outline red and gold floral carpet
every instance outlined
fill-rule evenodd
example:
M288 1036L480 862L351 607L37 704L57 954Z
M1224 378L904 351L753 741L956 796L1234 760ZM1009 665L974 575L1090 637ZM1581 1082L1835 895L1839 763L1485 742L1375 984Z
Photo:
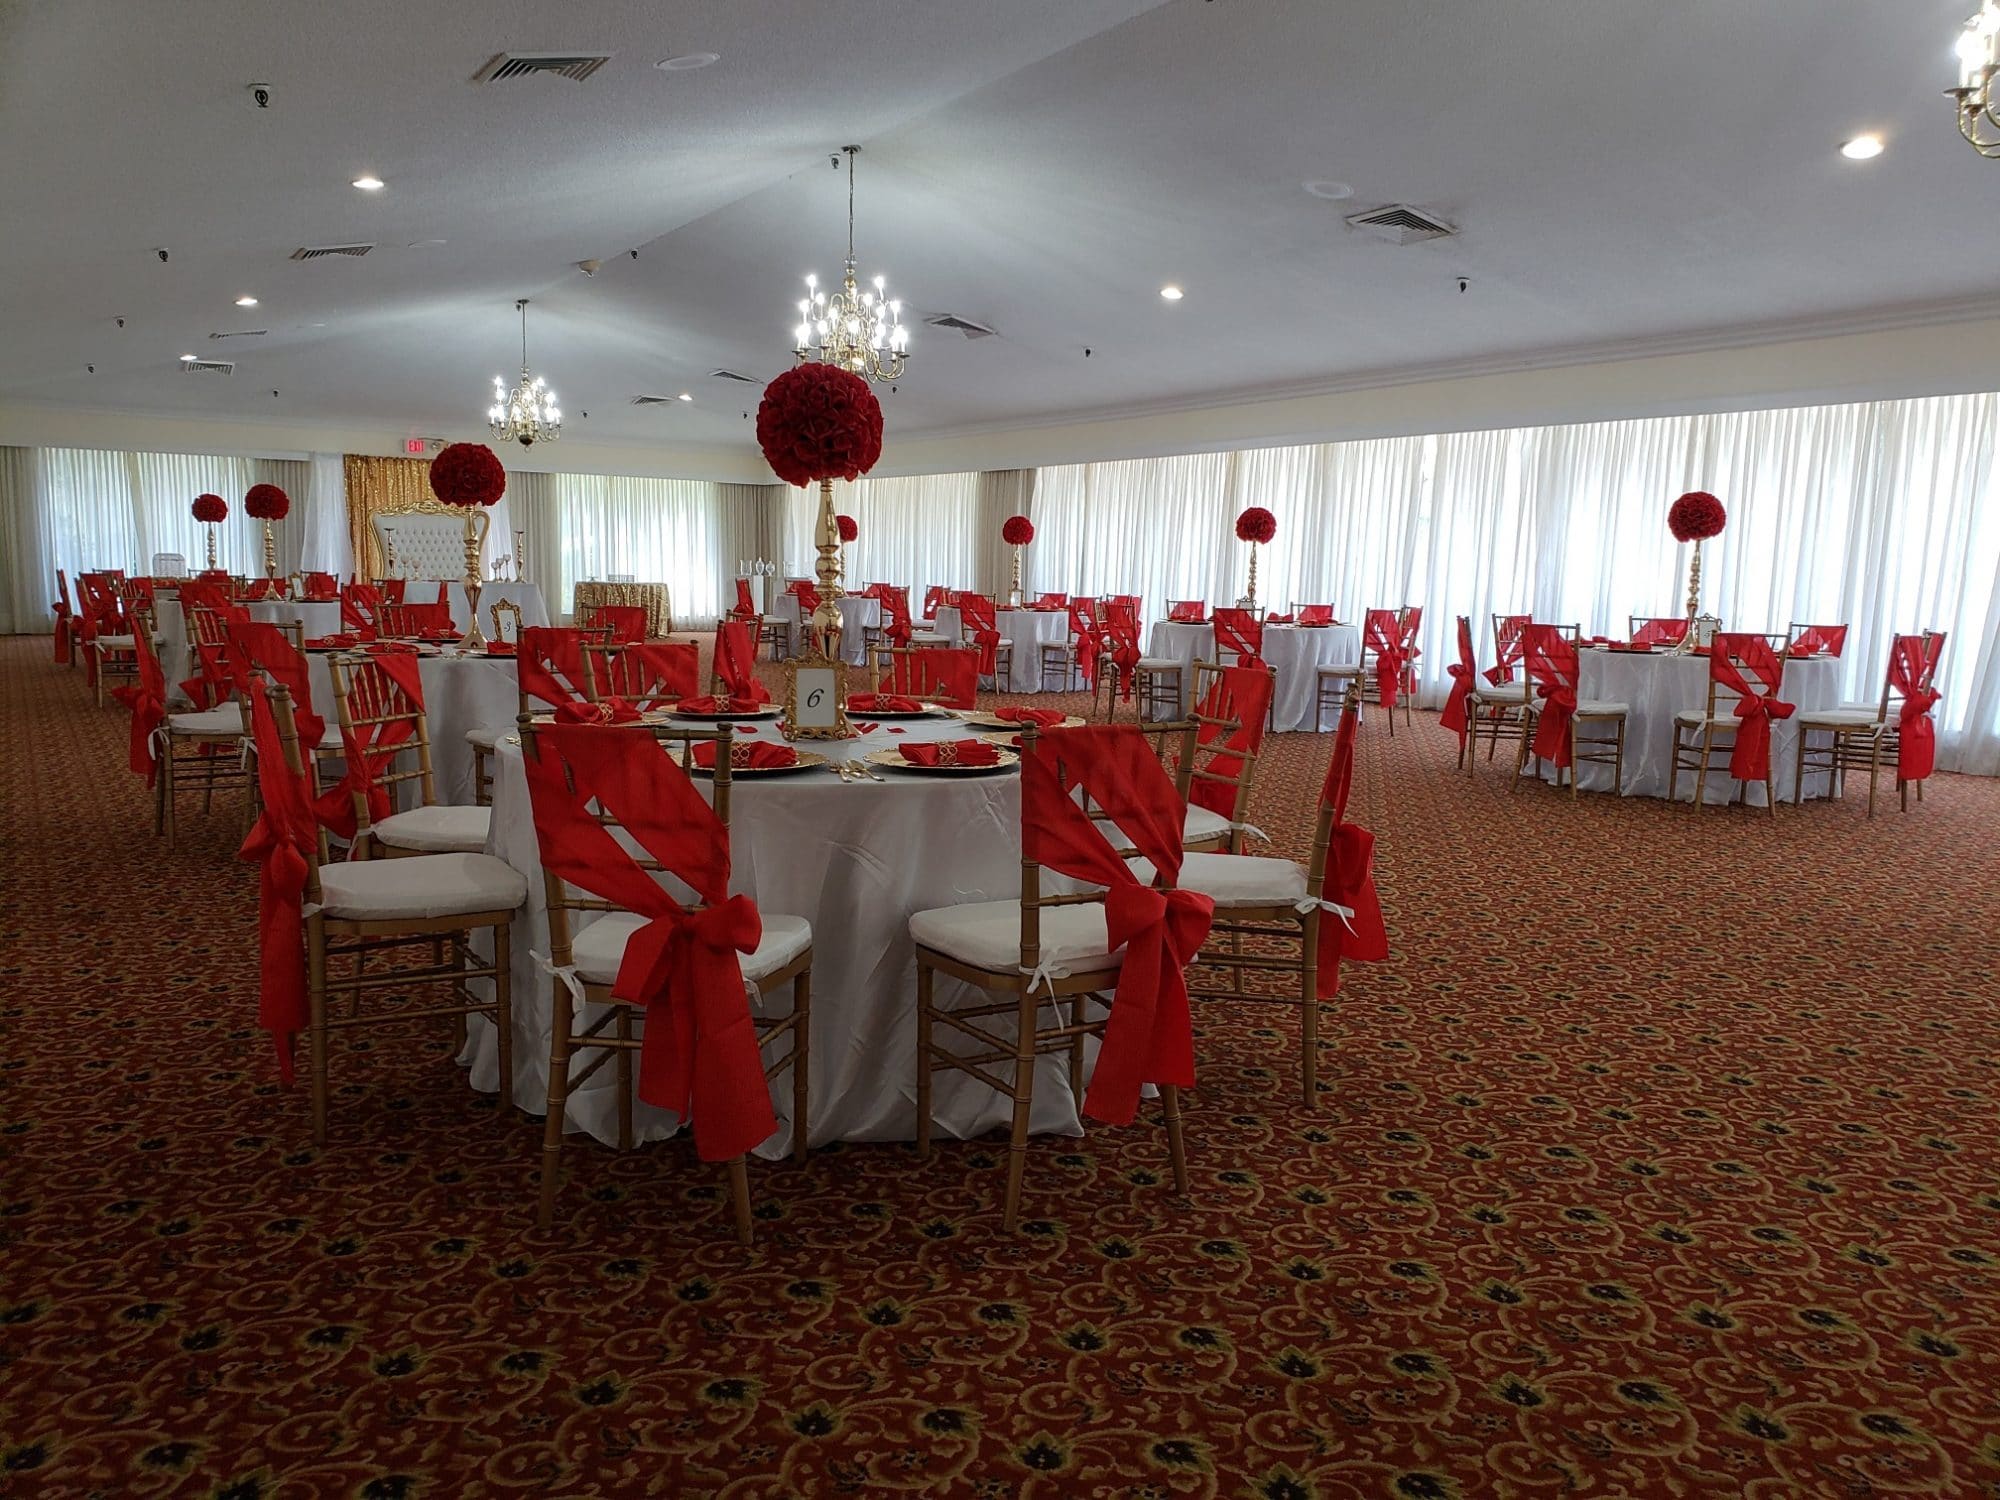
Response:
M1865 820L1860 801L1763 813L1691 810L1457 776L1436 718L1366 730L1355 808L1377 831L1394 960L1356 971L1328 1015L1319 1109L1295 1100L1296 1029L1272 1013L1201 1011L1189 1200L1171 1193L1157 1121L1034 1144L1025 1231L1000 1232L996 1143L949 1143L926 1165L902 1145L855 1145L752 1171L762 1217L754 1252L735 1248L716 1179L681 1143L620 1154L576 1146L570 1221L546 1236L531 1230L538 1124L468 1090L439 1036L341 1056L334 1145L309 1148L303 1098L280 1087L254 1016L253 871L234 862L235 814L189 815L171 856L151 838L148 799L126 770L123 714L90 706L79 674L47 665L45 640L0 644L0 1493L23 1496L970 1496L975 1497L1976 1496L2000 1489L2000 782L1940 776L1920 809ZM1283 736L1270 751L1252 818L1297 853L1330 738Z

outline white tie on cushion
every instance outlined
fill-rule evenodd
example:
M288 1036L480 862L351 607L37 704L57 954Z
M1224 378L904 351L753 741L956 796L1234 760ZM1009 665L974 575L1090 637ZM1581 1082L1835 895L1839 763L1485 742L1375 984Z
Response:
M321 866L322 905L327 917L350 920L420 919L517 909L527 897L527 879L501 859L481 854L443 853L388 859L346 862Z
M492 809L488 806L422 806L390 816L371 826L371 834L377 841L390 847L415 850L426 853L478 853L484 851L490 827Z
M1195 852L1184 855L1177 887L1209 896L1220 906L1292 906L1307 896L1305 868L1288 859L1214 852ZM1142 856L1127 860L1127 866L1141 883L1150 885L1156 876L1154 865Z

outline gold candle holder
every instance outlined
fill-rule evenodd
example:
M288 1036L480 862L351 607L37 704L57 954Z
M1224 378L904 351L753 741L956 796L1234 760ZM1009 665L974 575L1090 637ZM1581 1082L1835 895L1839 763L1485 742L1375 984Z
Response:
M464 650L484 650L487 640L479 626L479 603L482 586L480 575L480 556L486 534L490 526L490 517L484 509L469 508L465 517L465 575L461 583L466 596L469 624L458 644Z
M842 628L838 602L842 595L842 549L839 539L831 479L822 479L816 546L818 555L815 570L818 581L819 603L812 616L811 630L821 652L830 660L839 660L839 645Z
M1253 541L1250 548L1246 597L1248 608L1254 609L1256 604L1258 544Z
M212 572L217 566L217 542L216 527L211 524L206 527L206 568Z
M1009 600L1010 607L1018 609L1021 605L1023 596L1022 581L1022 547L1016 544L1012 549L1012 573Z
M272 527L272 522L266 518L263 522L263 560L267 578L276 579L278 570L275 543Z

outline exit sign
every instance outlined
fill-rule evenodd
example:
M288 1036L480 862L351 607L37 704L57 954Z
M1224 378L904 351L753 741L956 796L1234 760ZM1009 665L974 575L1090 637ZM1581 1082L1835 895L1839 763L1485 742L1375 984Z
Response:
M406 439L405 446L406 453L412 455L420 455L426 452L427 446L425 440L418 438Z

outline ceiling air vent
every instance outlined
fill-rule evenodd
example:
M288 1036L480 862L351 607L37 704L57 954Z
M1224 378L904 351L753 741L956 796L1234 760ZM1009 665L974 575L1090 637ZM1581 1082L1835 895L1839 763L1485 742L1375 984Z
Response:
M207 336L211 340L220 340L236 338L250 338L266 336L269 331L260 329L223 332L212 332Z
M709 372L710 377L754 385L759 383L756 379L732 370L719 368Z
M1450 224L1425 214L1409 205L1395 204L1346 217L1345 222L1352 228L1366 232L1393 244L1404 245L1455 235L1457 231Z
M535 74L551 74L579 82L587 79L611 59L608 55L557 54L517 54L503 53L495 56L473 76L473 83L485 83L520 78Z
M631 398L630 404L637 407L652 406L671 406L681 404L675 396L639 395Z
M225 375L233 375L234 363L226 361L196 360L184 360L180 362L180 369L189 372L198 372Z
M310 247L299 247L288 258L295 261L305 261L319 258L339 256L356 258L364 256L374 248L373 242L367 243Z
M961 333L968 340L995 336L997 331L989 327L952 314L941 314L927 317L923 320L927 326Z

